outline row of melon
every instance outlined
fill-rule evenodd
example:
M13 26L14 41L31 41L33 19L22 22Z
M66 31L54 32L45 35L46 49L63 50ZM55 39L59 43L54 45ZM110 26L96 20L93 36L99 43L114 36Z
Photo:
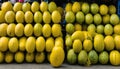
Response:
M77 1L76 1L72 3L67 3L65 7L65 10L66 12L71 11L75 13L79 12L80 11L81 11L85 14L90 13L95 14L100 13L100 15L113 14L117 13L116 12L116 7L114 5L110 5L108 6L105 4L100 4L100 5L96 3L92 3Z
M108 51L110 51L116 49L116 50L120 50L120 45L119 47L120 43L119 45L120 37L120 35L109 36L111 35L104 36L101 34L96 34L94 37L94 38L88 33L90 32L82 31L77 31L75 32L71 35L66 35L65 43L66 47L68 50L72 48L73 49L75 53L79 53L82 49L88 52L93 49L97 51L97 52L101 52L105 50Z
M31 24L26 24L25 26L21 23L16 24L12 23L10 24L9 24L4 23L0 24L0 36L8 36L12 37L16 36L19 37L26 36L26 37L34 35L34 36L39 37L37 36L42 36L46 37L46 38L51 36L52 34L53 37L57 37L62 36L62 28L60 24L54 24L51 26L50 24L46 24L42 25L39 23L34 24L34 26Z
M119 44L120 40L120 35L109 36L111 35L104 36L101 34L96 34L94 35L96 36L92 37L89 32L85 31L75 31L72 35L68 35L68 33L66 36L65 43L67 55L67 62L71 64L75 64L77 63L81 65L87 65L89 66L91 64L97 64L98 62L98 61L102 64L108 64L110 60L110 63L113 65L120 65L120 62L118 58L120 57L120 55L118 55L118 54L120 50L120 45L119 47L120 43ZM107 54L111 53L110 54L113 52L111 51L115 52L117 51L116 55L117 53L116 57L115 54L110 55ZM98 59L98 55L99 53L99 57Z
M116 14L110 14L112 15L107 14L103 16L102 16L98 13L94 15L90 14L92 13L88 13L85 15L82 11L78 11L75 15L72 11L68 11L67 13L66 11L65 17L66 23L74 23L75 22L81 24L89 24L87 25L92 24L98 25L101 24L109 24L109 23L113 25L115 25L119 23L119 16Z
M114 26L110 24L102 25L103 24L97 25L97 26L93 24L87 25L86 24L84 25L85 24L82 25L78 23L73 24L69 23L68 25L67 23L65 29L67 34L71 35L72 34L76 31L87 31L91 33L91 34L93 38L96 33L106 35L113 35L117 34L120 35L120 24L114 25Z
M20 37L22 38L13 37L9 38L11 37L1 37L0 40L0 63L4 62L3 61L4 59L6 63L9 63L13 62L13 57L15 61L15 62L20 63L25 62L23 61L29 62L33 62L35 60L36 63L42 63L45 61L43 60L48 60L50 64L54 67L60 67L58 66L62 65L63 62L65 58L64 47L63 43L64 45L63 38L61 37L54 38L52 37L45 38L42 36L37 37L31 36L30 37L26 38L28 37ZM4 56L5 53L5 58ZM56 59L57 57L57 61Z
M0 63L13 63L14 62L21 63L25 62L30 63L34 62L39 63L43 63L45 60L45 53L43 52L38 52L34 54L35 53L27 53L19 51L18 51L15 53L13 53L8 51L6 52L0 52Z
M16 2L12 8L12 4L9 2L4 2L1 7L0 16L0 23L6 22L9 23L14 23L16 21L18 23L25 23L23 22L29 23L33 23L33 21L36 23L42 23L42 21L45 23L52 23L50 22L56 23L60 23L61 21L62 15L61 17L62 13L60 13L64 11L63 10L61 7L58 7L58 10L56 5L55 2L53 2L49 3L49 6L53 6L56 8L51 7L53 8L50 7L50 10L47 9L48 5L47 3L43 1L42 3L41 1L42 11L43 9L42 13L39 9L37 9L39 3L35 1L34 3L33 1L32 5L28 4L30 3L24 3L22 6L22 3L17 2L17 4ZM42 7L47 7L45 8ZM31 10L30 8L31 7Z
M87 53L85 50L81 50L78 54L75 53L73 49L70 49L67 53L67 62L70 64L75 64L79 63L77 64L88 66L98 64L98 63L103 64L109 64L109 63L113 65L120 65L120 61L119 57L120 59L120 55L119 51L115 50L110 51L109 53L106 51L102 51L101 53L97 53L95 50L91 50L91 51Z
M33 21L36 23L42 23L42 21L45 23L51 23L51 21L54 23L60 23L61 19L61 14L57 11L53 11L53 12L51 15L50 12L46 11L42 14L40 11L35 12L33 16L33 13L30 11L25 12L25 15L23 11L20 11L16 12L16 15L15 12L11 11L7 11L5 14L3 11L0 12L1 16L0 18L1 22L0 20L1 23L5 22L10 23L14 23L16 19L17 24L18 23L25 23L23 22L28 23L33 23ZM58 18L59 19L56 19L56 15Z
M13 53L17 52L18 51L23 51L24 52L25 51L29 53L32 53L36 51L37 52L44 52L45 51L49 53L51 52L54 46L59 46L63 48L64 48L63 43L63 38L62 37L58 37L54 39L53 37L46 38L46 40L43 36L35 37L31 36L31 37L26 38L28 37L23 37L19 38L15 37L9 38L11 37L1 37L0 40L0 51L3 52L9 51Z
M108 6L104 4L100 4L100 6L96 3L88 4L90 3L84 2L79 2L75 1L77 2L73 2L73 4L69 3L66 4L65 9L66 13L65 15L65 19L66 23L73 23L75 22L81 24L88 24L88 25L93 23L93 24L97 25L102 24L106 24L111 23L109 24L115 25L119 23L119 18L117 14L116 13L116 7L114 5L110 5Z
M26 12L27 11L32 11L32 13L34 13L38 11L45 12L45 11L49 11L51 13L55 10L57 10L61 8L55 4L57 3L53 2L48 3L44 1L43 1L40 3L36 1L34 1L34 3L33 1L31 5L29 2L23 3L17 2L12 5L12 3L10 2L3 2L1 8L1 10L5 12L10 11L11 11L11 10L15 12L20 11Z

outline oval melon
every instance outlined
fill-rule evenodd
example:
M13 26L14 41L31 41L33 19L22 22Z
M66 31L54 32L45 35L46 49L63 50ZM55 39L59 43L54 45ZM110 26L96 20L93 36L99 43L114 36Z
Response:
M19 37L23 36L24 32L24 25L21 23L20 23L16 25L15 30L15 35Z
M8 48L9 38L7 37L1 37L0 40L0 51L4 52L8 50Z
M7 30L8 24L4 23L0 24L0 36L6 36L7 34Z
M16 37L12 37L9 41L8 45L9 51L14 53L18 51L19 46L18 45L18 39Z
M54 67L60 67L62 64L65 58L65 53L63 49L64 48L58 47L60 46L55 46L52 50L52 51L50 55L50 64ZM60 59L60 60L59 61L59 59Z
M45 43L45 39L41 36L37 38L36 41L36 51L39 52L43 52L45 48L46 44Z
M38 37L38 36L42 35L42 25L40 23L36 23L34 26L34 30L32 31L34 31L34 35Z
M35 37L31 37L33 36L29 37L28 37L26 41L26 46L25 47L27 52L29 53L33 53L35 50L36 41Z
M33 33L33 28L32 24L26 24L24 28L24 32L25 36L31 36Z
M99 56L99 62L102 64L107 64L109 60L109 55L107 51L104 51L100 53Z
M76 13L76 21L80 24L82 24L84 22L85 18L85 16L83 12L80 11Z
M30 11L26 11L24 17L25 15L25 22L28 23L32 23L33 21L33 17L34 19L33 13Z
M80 51L80 53L78 55L78 63L82 65L85 65L87 62L88 56L86 51L84 50Z
M88 57L91 63L92 64L96 64L97 63L99 58L98 59L98 55L96 51L95 50L91 50L88 54Z
M7 30L7 35L11 37L15 36L15 28L16 24L12 23L8 25Z
M94 49L98 52L102 52L104 49L104 36L100 34L97 34L94 38Z
M72 50L74 49L70 49L67 53L67 62L70 64L75 64L77 61L77 54Z
M109 55L110 61L110 63L115 66L120 65L120 61L119 57L120 59L120 55L119 51L115 50L114 50L110 52L110 57Z
M109 51L113 50L115 46L114 39L112 36L106 36L104 40L105 48L108 52Z

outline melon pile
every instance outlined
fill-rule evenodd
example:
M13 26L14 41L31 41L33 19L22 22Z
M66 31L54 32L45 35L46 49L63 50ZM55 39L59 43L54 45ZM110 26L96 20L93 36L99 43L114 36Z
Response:
M43 1L40 3L39 3L36 1L35 1L31 4L27 2L25 3L16 2L13 6L11 3L12 2L4 2L1 7L0 16L0 63L4 62L8 63L12 63L15 59L15 62L20 63L26 62L30 63L34 62L38 63L42 63L46 60L50 62L50 63L53 67L57 67L61 65L63 63L65 56L64 52L64 48L63 43L64 43L62 33L62 27L60 23L61 23L63 13L63 9L61 7L57 7L57 5L53 2L48 3ZM58 58L57 59L57 60L54 59ZM59 56L60 55L62 56ZM59 60L60 59L62 60Z
M23 3L17 2L13 5L9 2L4 2L1 7L0 14L0 63L13 63L11 62L22 63L24 62L29 63L43 63L46 61L50 63L53 67L59 67L63 64L64 60L67 60L66 64L67 63L72 64L76 64L88 66L93 65L98 63L103 64L108 64L109 62L113 65L120 65L120 52L119 54L120 48L120 24L118 15L116 13L116 7L113 5L108 5L108 6L104 4L97 5L99 4L95 3L90 4L86 2L77 2L67 3L64 9L61 7L57 6L55 2L51 1L53 2L48 3L43 1L40 3L36 1L35 1L30 4L29 2ZM62 23L64 19L66 23L64 26Z
M109 62L113 65L120 65L119 57L120 57L119 53L120 49L119 46L120 48L119 40L120 42L120 24L118 15L116 13L116 7L113 5L108 5L108 6L104 4L97 5L99 4L95 3L90 4L86 2L74 2L72 3L67 3L65 9L65 13L66 28L65 26L66 32L65 43L67 55L66 59L69 64L76 64L88 66L100 63L101 64L109 64Z

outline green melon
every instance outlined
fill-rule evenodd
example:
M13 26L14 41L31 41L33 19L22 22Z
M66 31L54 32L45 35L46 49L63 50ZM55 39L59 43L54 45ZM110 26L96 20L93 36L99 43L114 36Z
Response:
M98 55L96 51L95 50L91 50L88 55L89 61L90 59L91 64L96 64L98 61Z
M80 53L78 55L78 63L84 65L87 63L88 56L86 51L84 50L80 51Z
M99 56L99 62L102 64L107 64L109 59L109 57L108 52L104 51L100 53Z
M94 17L94 24L96 24L97 25L102 23L102 16L99 14L95 14Z
M114 29L112 25L110 24L106 24L104 28L104 31L105 35L112 35Z
M67 54L67 62L70 64L75 64L77 61L77 55L74 51L73 49L70 49Z
M90 8L88 3L84 2L82 5L82 10L85 14L89 13Z
M80 24L82 24L84 21L85 17L83 12L80 11L76 13L76 21Z
M67 23L73 23L75 20L75 16L73 12L72 11L68 11L65 16L65 19Z
M73 34L75 30L74 25L69 23L70 24L66 24L66 32L69 34Z
M93 22L93 18L92 14L88 13L87 15L86 13L85 20L86 24L92 24Z
M99 8L98 4L94 3L92 3L90 9L92 13L93 14L97 14L99 12Z

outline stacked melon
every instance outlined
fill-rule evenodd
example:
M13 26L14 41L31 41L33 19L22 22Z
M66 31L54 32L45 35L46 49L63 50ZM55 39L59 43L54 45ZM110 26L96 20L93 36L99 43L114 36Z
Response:
M30 62L42 63L44 62L46 57L48 57L48 62L49 60L52 65L53 66L57 67L59 66L63 63L64 59L64 48L62 34L62 30L61 21L63 13L63 9L61 7L57 7L57 6L54 2L50 2L49 4L45 2L44 1L39 4L39 3L35 1L31 4L27 2L25 3L16 2L13 6L10 2L4 2L2 5L0 13L0 37L0 62L4 62L9 63L13 62L13 60L18 63L27 62L32 63ZM54 60L57 56L58 60ZM47 55L45 55L45 51ZM60 55L61 53L61 56L58 56ZM58 53L59 55L57 55ZM59 60L60 59L62 60Z
M101 4L99 5L95 3L90 4L86 2L75 2L71 3L67 3L65 8L66 14L65 13L66 29L66 35L65 42L67 53L67 59L68 63L72 64L76 64L77 63L81 65L84 65L97 64L98 62L102 64L106 64L110 61L111 64L114 65L120 65L120 62L118 58L117 57L120 57L120 56L116 54L118 54L119 48L119 34L120 30L119 19L118 15L116 13L116 8L114 5L110 5L108 6L104 4ZM115 58L113 55L113 51L117 56ZM112 60L115 59L117 60Z

